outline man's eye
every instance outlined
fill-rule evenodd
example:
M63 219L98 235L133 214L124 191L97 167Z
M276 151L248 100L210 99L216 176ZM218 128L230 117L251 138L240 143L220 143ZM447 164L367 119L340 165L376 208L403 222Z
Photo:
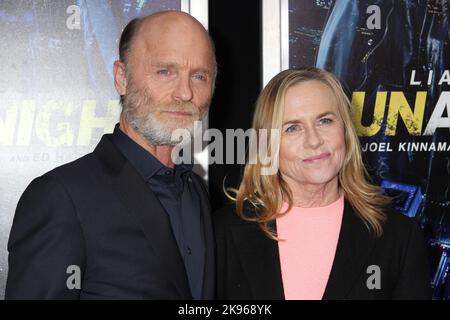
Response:
M157 69L157 74L162 75L169 75L170 73L171 72L167 69L159 69L158 71Z
M193 77L195 80L206 81L207 79L207 77L205 75L201 74L195 74Z

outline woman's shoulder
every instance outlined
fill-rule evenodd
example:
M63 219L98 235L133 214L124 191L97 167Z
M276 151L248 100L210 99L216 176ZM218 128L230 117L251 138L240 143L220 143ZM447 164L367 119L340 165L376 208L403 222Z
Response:
M405 215L401 212L397 210L391 205L385 207L382 212L385 217L384 221L382 224L382 234L380 237L376 237L378 242L390 244L397 243L408 243L411 237L420 237L422 231L416 218L412 218ZM370 237L374 236L374 232L368 228L367 224L364 223L360 215L356 221L354 218L350 219L347 213L347 219L343 220L350 222L351 220L354 227L358 224L358 230L361 230L363 234L369 235ZM357 211L353 208L349 202L346 202L346 212L353 212L352 217L356 217L358 216ZM359 221L355 224L353 223Z
M392 241L396 240L396 242L410 242L411 238L412 239L422 238L422 231L416 218L409 217L398 211L393 209L388 209L385 213L387 218L384 224L383 229L383 237L385 240Z
M409 217L398 211L394 209L390 208L385 211L386 217L385 228L389 230L390 231L394 231L397 233L408 233L413 226L417 224L417 222L415 218Z

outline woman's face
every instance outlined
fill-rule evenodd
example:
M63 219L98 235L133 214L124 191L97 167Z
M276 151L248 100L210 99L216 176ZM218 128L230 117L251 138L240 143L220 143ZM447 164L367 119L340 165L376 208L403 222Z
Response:
M285 106L282 127L280 154L280 171L284 180L293 188L311 185L324 186L329 183L337 183L337 176L343 165L346 151L343 122L338 111L337 101L331 89L320 81L312 80L294 85L287 90L285 98Z

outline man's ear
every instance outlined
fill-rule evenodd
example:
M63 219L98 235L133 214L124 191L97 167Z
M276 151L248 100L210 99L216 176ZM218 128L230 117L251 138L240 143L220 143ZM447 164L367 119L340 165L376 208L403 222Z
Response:
M114 62L114 70L113 68L114 76L114 81L115 87L119 95L121 96L125 95L126 91L127 84L126 81L126 68L125 63L119 60L118 60Z

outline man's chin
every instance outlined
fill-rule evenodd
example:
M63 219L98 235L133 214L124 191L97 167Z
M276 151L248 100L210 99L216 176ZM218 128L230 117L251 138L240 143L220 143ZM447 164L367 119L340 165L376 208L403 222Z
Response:
M196 124L196 121L200 121L197 119L194 120L184 121L170 121L170 125L167 121L165 127L170 129L169 130L172 132L176 130L185 130L189 132L193 132L194 129Z
M158 145L169 145L174 146L180 143L187 142L194 132L196 132L196 128L198 125L201 129L201 124L197 123L198 118L189 120L178 121L172 119L170 120L154 119L153 123L146 123L142 128L142 130L138 130L151 144ZM176 138L176 142L171 140L172 137Z

